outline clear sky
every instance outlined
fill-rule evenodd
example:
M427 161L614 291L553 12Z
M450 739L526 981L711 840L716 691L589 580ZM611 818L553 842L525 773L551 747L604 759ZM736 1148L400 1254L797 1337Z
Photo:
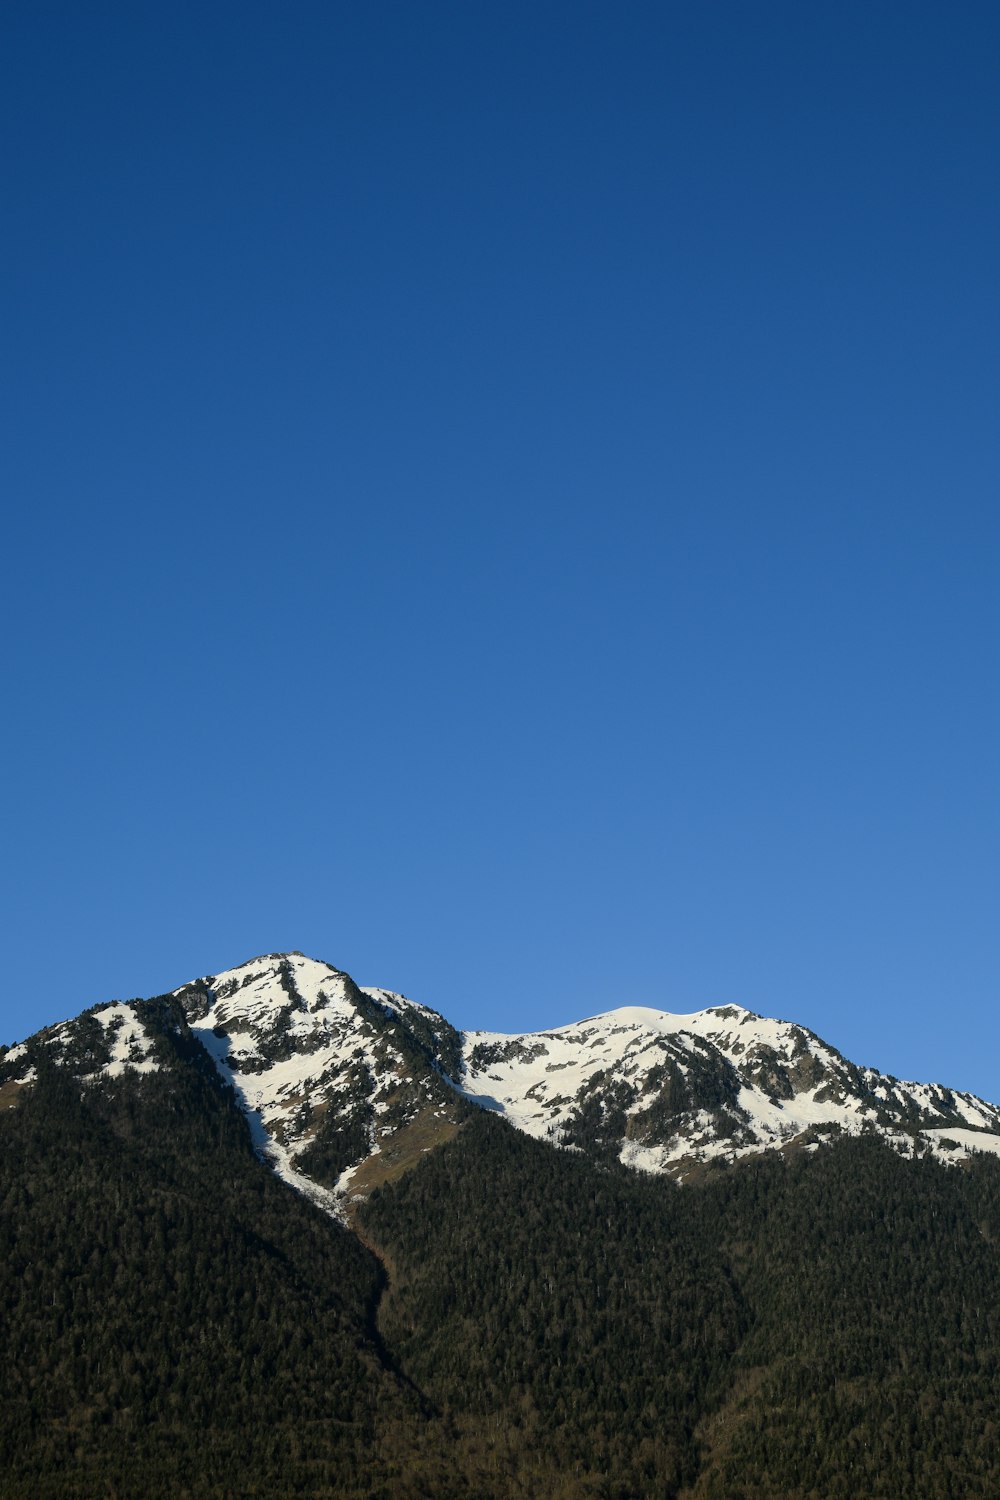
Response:
M1000 9L994 3L437 3L9 3L2 20L3 321L4 965L0 1042L110 997L154 993L269 949L297 948L440 1008L460 1026L543 1027L626 1003L686 1011L729 1001L807 1024L858 1061L1000 1097L999 709Z

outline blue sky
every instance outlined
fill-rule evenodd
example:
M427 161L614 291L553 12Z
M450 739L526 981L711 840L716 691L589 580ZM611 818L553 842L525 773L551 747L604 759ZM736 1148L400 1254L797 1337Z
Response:
M734 4L243 4L11 4L3 18L4 286L5 699L3 907L9 921L0 1041L106 998L153 993L269 949L298 948L438 1007L459 1024L522 1030L639 1002L679 1011L731 1001L808 1024L858 1061L998 1097L998 513L1000 14L994 6Z

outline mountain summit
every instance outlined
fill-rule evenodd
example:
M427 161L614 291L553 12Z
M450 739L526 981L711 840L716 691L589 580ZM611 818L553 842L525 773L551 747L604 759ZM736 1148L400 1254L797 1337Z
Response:
M165 1025L188 1030L240 1101L258 1152L290 1183L334 1213L401 1173L456 1133L472 1109L487 1109L536 1139L681 1180L709 1166L769 1150L817 1149L837 1136L876 1132L901 1153L961 1162L978 1150L1000 1154L1000 1107L934 1084L909 1083L854 1064L804 1027L727 1005L684 1015L627 1006L560 1028L530 1034L461 1033L436 1011L388 990L359 986L347 973L298 953L276 953L185 984L160 1001L102 1005L0 1053L0 1099L12 1102L45 1057L81 1075L149 1071L161 1065L157 1035Z

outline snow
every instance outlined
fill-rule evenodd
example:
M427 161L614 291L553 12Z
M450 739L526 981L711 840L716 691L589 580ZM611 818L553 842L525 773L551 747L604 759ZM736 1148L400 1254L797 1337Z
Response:
M293 1166L294 1156L308 1144L314 1120L327 1108L350 1109L359 1065L368 1066L370 1089L361 1106L371 1110L377 1124L370 1128L369 1155L379 1150L378 1123L387 1113L400 1086L409 1083L403 1057L382 1028L357 1011L355 986L348 976L326 964L297 955L269 955L206 980L211 1004L207 1013L192 1022L192 1032L210 1052L222 1077L234 1088L247 1116L256 1148L284 1180L337 1216L342 1213L342 1186L358 1164L350 1166L335 1190L321 1188ZM431 1018L434 1013L386 990L361 991L395 1016L411 1008ZM285 987L291 978L294 995Z
M156 1071L160 1065L152 1055L153 1043L133 1005L116 1001L94 1012L95 1017L105 1029L112 1054L111 1061L99 1071L105 1076L120 1076L127 1071L146 1073Z
M342 1220L342 1206L336 1195L294 1168L292 1160L293 1153L267 1129L264 1117L264 1095L268 1090L247 1088L243 1077L234 1073L229 1060L229 1042L227 1038L216 1037L210 1027L192 1027L193 1032L212 1057L221 1076L234 1090L246 1117L253 1145L259 1157L268 1163L280 1178L338 1220ZM287 1075L283 1081L287 1085Z
M325 1117L365 1124L368 1156L378 1153L396 1129L432 1102L438 1115L451 1109L442 1084L540 1140L561 1145L584 1099L614 1093L627 1118L619 1158L634 1169L683 1177L697 1161L731 1160L794 1143L814 1149L816 1129L855 1135L872 1128L904 1155L929 1149L939 1160L954 1163L981 1151L1000 1155L1000 1107L934 1084L903 1082L851 1064L806 1028L731 1005L680 1014L639 1006L625 1006L562 1027L526 1034L471 1031L463 1039L465 1069L458 1085L420 1062L397 1040L409 1017L444 1026L438 1013L389 989L355 986L349 976L326 963L291 953L265 955L201 981L194 1002L189 985L175 992L187 1004L191 1027L242 1104L257 1152L284 1181L339 1218L358 1162L347 1165L334 1189L321 1188L294 1164ZM96 1076L151 1073L158 1067L153 1039L143 1024L143 1002L113 1002L87 1013L102 1027L111 1059L89 1065ZM648 1112L659 1096L663 1067L692 1081L690 1107L668 1120ZM57 1063L72 1063L75 1021L41 1032ZM732 1086L715 1101L697 1090L707 1062ZM16 1064L28 1054L24 1042L8 1049L4 1061Z
M744 1120L732 1119L734 1134L749 1137L741 1142L720 1133L716 1118L702 1111L679 1120L676 1138L662 1146L629 1139L622 1142L621 1161L644 1170L662 1171L686 1157L733 1159L786 1143L819 1126L831 1126L855 1136L875 1122L874 1102L858 1096L848 1063L816 1036L793 1023L761 1017L740 1007L729 1006L678 1015L645 1007L623 1007L565 1027L522 1036L480 1031L467 1034L463 1090L469 1098L501 1112L514 1126L540 1139L552 1139L576 1115L580 1090L601 1090L600 1074L638 1086L641 1091L626 1112L637 1116L651 1100L640 1088L651 1067L668 1059L686 1072L685 1059L704 1054L705 1042L722 1054L742 1076L737 1105ZM894 1083L871 1070L863 1070L867 1085L884 1101L910 1101L926 1114L948 1117L947 1095L964 1125L1000 1128L1000 1111L980 1100L931 1085ZM821 1081L800 1089L789 1099L775 1100L749 1077L758 1066L786 1065L792 1079L799 1059L822 1069ZM989 1149L975 1131L949 1127L938 1133L968 1149ZM881 1132L901 1149L912 1149L912 1133L882 1125ZM473 1062L476 1047L498 1049L496 1060Z
M642 1170L680 1174L690 1160L733 1159L802 1139L819 1126L854 1135L876 1124L876 1106L891 1117L876 1127L899 1151L913 1152L913 1126L902 1121L908 1109L922 1116L923 1139L945 1161L1000 1143L1000 1110L980 1100L932 1085L900 1083L869 1069L856 1069L806 1028L730 1005L680 1015L637 1005L622 1007L567 1026L524 1035L479 1031L464 1036L465 1071L456 1091L534 1137L558 1144L585 1097L624 1081L633 1093L623 1101L633 1122L621 1144L621 1161ZM358 991L345 973L299 954L270 954L205 980L211 1007L191 1026L243 1103L258 1149L284 1179L335 1212L357 1163L346 1169L332 1194L311 1184L292 1164L325 1110L365 1110L373 1155L401 1120L393 1104L414 1081L385 1024L357 1009ZM678 1116L672 1134L644 1141L644 1112L657 1096L659 1079L643 1088L652 1070L666 1063L685 1076L715 1057L734 1068L735 1105L723 1100L717 1110L692 1108ZM436 1012L391 990L367 986L359 992L379 1006L388 1023L413 1014L439 1022ZM358 1094L358 1066L368 1069L368 1082ZM791 1098L772 1097L775 1086Z
M963 1150L963 1154L980 1152L1000 1156L1000 1134L982 1133L973 1130L949 1127L949 1128L924 1130L921 1134L933 1143L939 1156L944 1159L953 1159L956 1153L948 1151L944 1143L948 1141L956 1142Z
M412 1010L430 1019L435 1020L439 1019L438 1013L429 1008L398 993L374 987L360 986L361 992L381 1005L386 1009L398 1014L407 1010Z
M154 1039L147 1031L141 1019L142 1002L111 1002L84 1014L86 1018L92 1018L104 1029L106 1042L111 1055L107 1064L94 1063L81 1071L81 1076L118 1077L126 1072L151 1073L161 1066L153 1055ZM46 1029L38 1035L48 1046L53 1061L60 1067L75 1066L73 1045L82 1017ZM16 1062L26 1054L26 1044L20 1044L7 1052L5 1062ZM34 1077L34 1069L30 1075L17 1081L25 1082Z
M6 1081L16 1086L21 1087L36 1081L37 1077L37 1071L35 1067L31 1066L20 1076Z

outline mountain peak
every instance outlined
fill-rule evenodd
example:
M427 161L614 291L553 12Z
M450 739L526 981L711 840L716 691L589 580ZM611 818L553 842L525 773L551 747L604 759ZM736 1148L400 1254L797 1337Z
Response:
M14 1101L42 1067L55 1065L84 1079L154 1071L169 1054L160 1044L164 1027L190 1029L186 1045L200 1044L241 1104L259 1153L288 1181L332 1209L409 1166L457 1130L475 1106L500 1114L516 1128L553 1144L680 1179L714 1161L730 1161L769 1149L814 1149L837 1134L877 1133L900 1152L960 1162L979 1149L1000 1154L1000 1109L979 1099L931 1084L906 1083L852 1063L806 1028L729 1003L682 1015L646 1006L624 1006L569 1024L533 1033L458 1032L441 1014L394 991L359 985L334 965L292 951L263 954L183 986L158 1002L111 1002L0 1052L0 1097Z
M287 1180L316 1197L344 1188L353 1170L382 1149L385 1142L429 1112L451 1124L465 1105L451 1080L461 1069L461 1038L440 1015L393 992L360 988L348 974L327 963L291 952L264 954L216 975L205 977L174 992L184 1006L192 1030L241 1101L258 1148Z
M397 1134L406 1141L429 1110L435 1121L456 1129L463 1101L499 1113L518 1129L551 1142L678 1178L713 1160L732 1160L768 1149L814 1149L825 1139L874 1129L901 1152L929 1151L947 1161L961 1160L977 1149L1000 1152L1000 1109L932 1085L904 1084L853 1064L806 1028L728 1003L681 1015L649 1006L623 1006L571 1024L528 1034L458 1033L436 1012L391 991L357 986L345 972L299 953L267 954L180 991L194 1028L243 1099L252 1121L287 1176L323 1168L325 1185L347 1193L372 1178L363 1162L391 1155Z
M303 977L307 982L329 976L343 976L343 972L328 963L311 958L296 950L285 952L272 952L258 955L232 968L210 975L203 976L201 982L209 985L217 991L222 987L239 988L262 979L275 978L284 972Z

